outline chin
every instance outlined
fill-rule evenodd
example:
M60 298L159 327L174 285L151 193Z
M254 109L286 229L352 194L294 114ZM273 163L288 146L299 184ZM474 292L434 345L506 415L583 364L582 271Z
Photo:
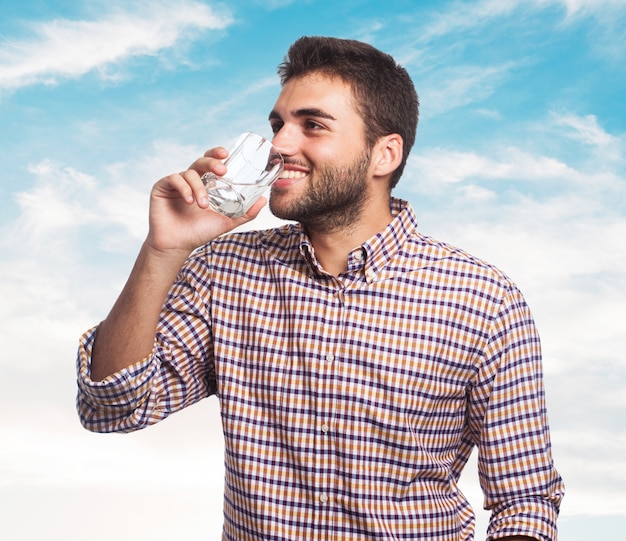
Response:
M285 196L282 196L276 192L275 192L273 188L269 201L269 208L272 214L281 219L289 219L289 206Z

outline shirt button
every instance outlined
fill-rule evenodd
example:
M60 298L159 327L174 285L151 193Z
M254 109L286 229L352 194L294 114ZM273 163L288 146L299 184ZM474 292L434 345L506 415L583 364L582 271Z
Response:
M323 424L321 427L321 431L325 434L327 434L328 433L330 429L328 425L327 424Z
M328 363L332 363L335 359L335 358L334 354L329 354L326 356L326 360Z
M328 495L324 493L322 493L319 497L319 501L322 503L327 503L329 498L328 499Z

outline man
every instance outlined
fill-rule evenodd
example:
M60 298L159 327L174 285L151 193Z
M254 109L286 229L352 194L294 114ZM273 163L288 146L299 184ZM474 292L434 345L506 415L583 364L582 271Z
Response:
M254 218L265 202L257 202L244 217L233 220L210 211L200 177L207 171L224 174L224 148L210 150L186 171L160 179L152 189L149 232L125 288L106 320L83 336L79 350L78 407L84 427L97 431L137 430L211 394L219 396L225 440L224 540L396 539L473 540L474 514L456 483L473 447L477 445L480 477L487 508L492 510L488 539L556 539L556 519L564 486L552 463L543 392L540 345L529 310L516 286L502 272L462 251L420 234L411 205L389 196L401 174L414 139L418 113L417 95L407 72L389 56L363 43L329 38L301 38L291 48L279 70L283 88L269 117L275 146L285 159L284 173L271 189L270 207L274 215L297 222L272 230L223 235L238 225Z

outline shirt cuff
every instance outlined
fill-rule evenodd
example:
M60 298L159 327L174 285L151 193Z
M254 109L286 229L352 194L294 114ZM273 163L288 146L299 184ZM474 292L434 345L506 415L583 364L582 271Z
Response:
M77 378L79 399L89 404L94 409L136 410L150 395L152 380L159 367L159 362L153 351L147 356L138 362L111 375L100 381L92 381L91 376L91 360L92 350L98 327L96 326L84 333L80 339L77 358Z
M527 536L542 541L555 541L557 537L557 527L556 523L559 511L560 494L552 498L533 498L526 500L519 500L508 505L503 505L493 510L493 514L488 529L487 541L493 541L510 536Z

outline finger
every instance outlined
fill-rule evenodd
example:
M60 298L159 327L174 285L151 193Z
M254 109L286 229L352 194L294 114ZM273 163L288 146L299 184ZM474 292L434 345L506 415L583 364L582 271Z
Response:
M223 176L227 173L227 168L221 160L215 157L205 157L200 158L190 165L190 169L194 170L201 176L208 172L214 173L217 176Z
M188 203L193 203L194 199L193 192L184 177L182 173L178 174L173 174L163 178L156 183L153 187L152 194L157 197L170 199L175 198L181 198Z
M223 163L223 160L227 158L229 154L228 150L223 147L214 147L205 152L202 158L200 158L193 163L189 168L196 170L201 175L208 171L212 172L221 177L226 172L226 168Z
M209 205L208 196L204 185L198 172L192 168L180 174L184 180L187 186L186 191L187 196L186 201L193 203L195 201L198 206L202 208L207 208Z
M215 147L208 150L204 153L204 157L208 157L220 159L225 159L228 155L229 153L227 149L223 147Z

